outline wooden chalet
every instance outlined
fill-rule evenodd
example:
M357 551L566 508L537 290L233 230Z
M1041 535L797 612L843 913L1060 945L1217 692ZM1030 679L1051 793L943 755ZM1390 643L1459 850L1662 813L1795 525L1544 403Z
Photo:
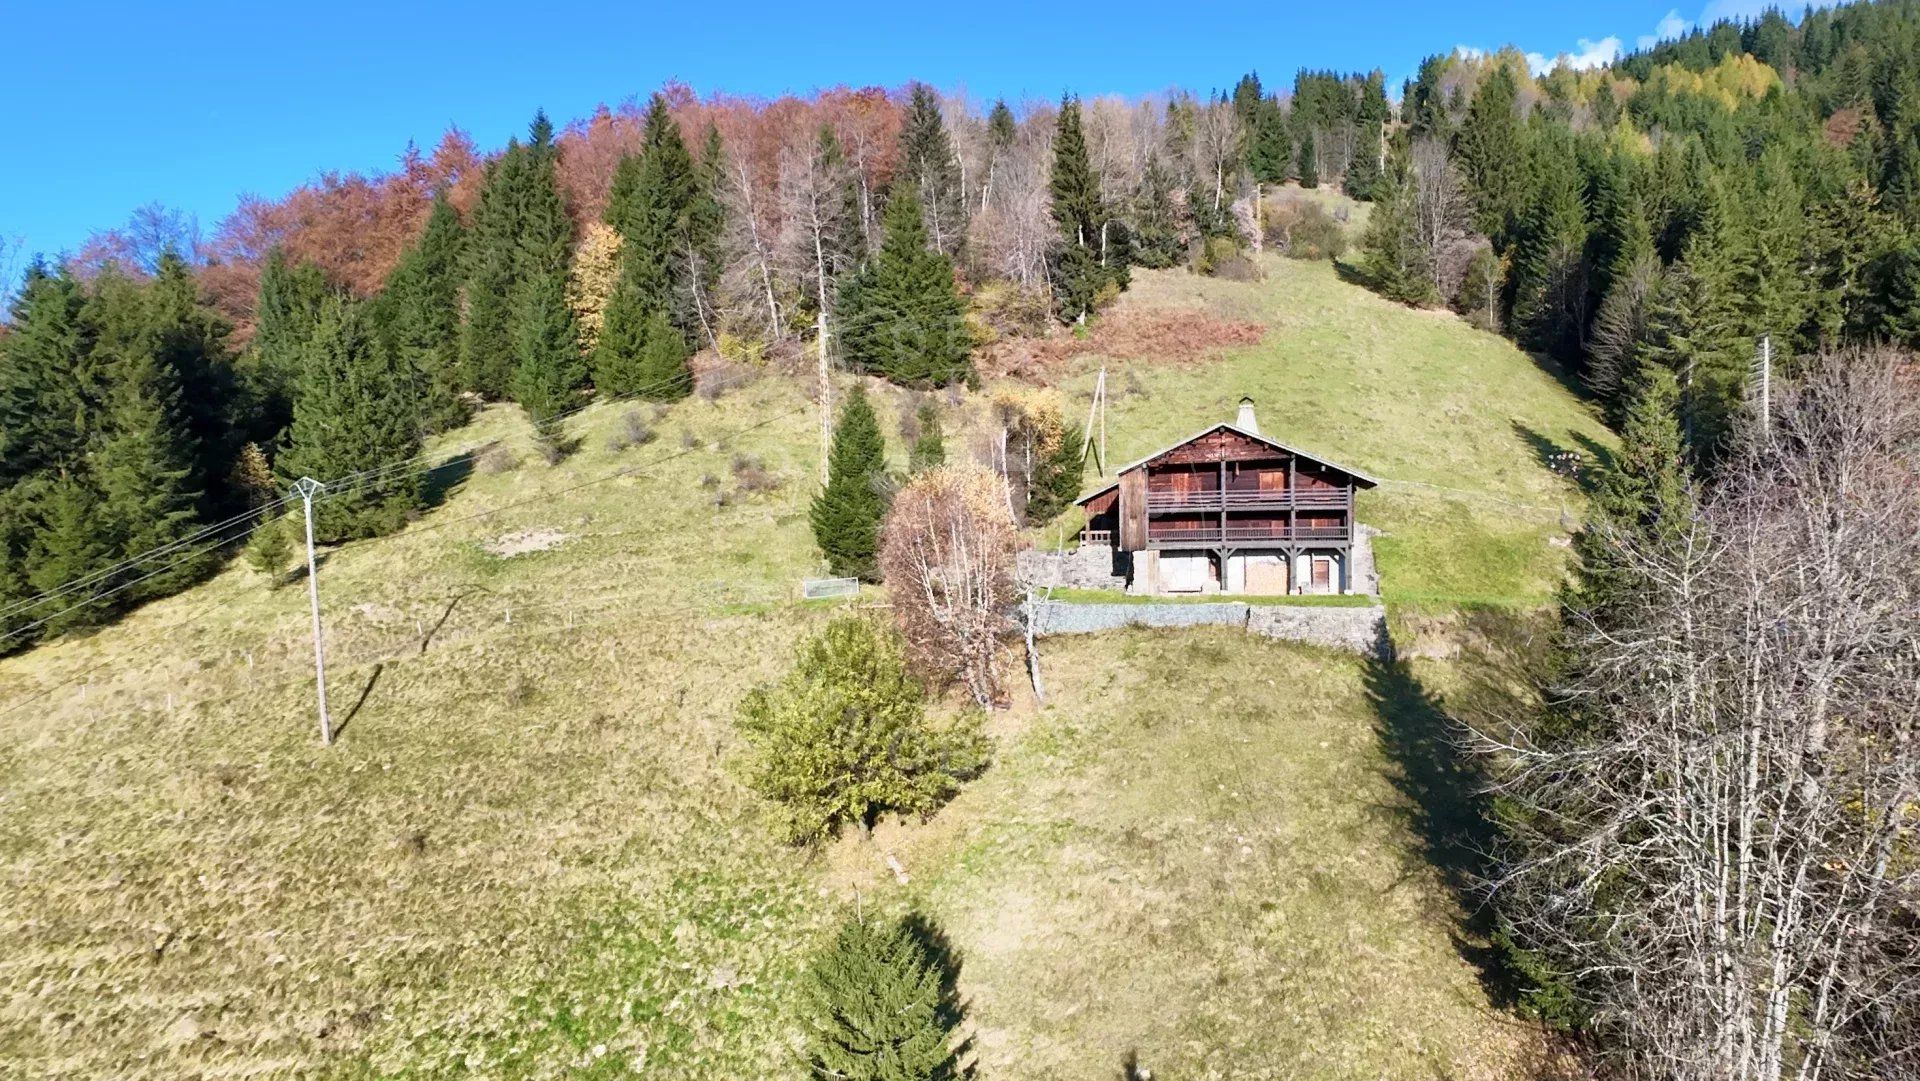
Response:
M1378 484L1366 473L1313 456L1259 433L1251 400L1243 399L1236 422L1218 424L1119 469L1112 483L1077 500L1089 517L1082 545L1109 545L1114 551L1116 573L1126 576L1130 593L1327 594L1353 591L1356 492Z

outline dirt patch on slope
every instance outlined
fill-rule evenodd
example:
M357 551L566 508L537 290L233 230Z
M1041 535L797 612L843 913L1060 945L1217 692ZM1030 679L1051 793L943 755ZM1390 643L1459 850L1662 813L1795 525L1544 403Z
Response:
M1097 320L1085 338L1063 330L1046 338L1013 338L994 343L981 351L981 368L989 375L1041 376L1075 357L1091 354L1164 363L1191 363L1209 359L1226 349L1257 344L1267 331L1263 324L1222 319L1198 310L1132 308L1110 313Z

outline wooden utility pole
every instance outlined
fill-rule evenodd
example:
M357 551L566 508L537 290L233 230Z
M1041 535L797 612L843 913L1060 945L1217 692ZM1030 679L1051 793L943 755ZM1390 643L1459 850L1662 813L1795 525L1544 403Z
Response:
M310 477L303 477L295 483L293 490L304 502L306 553L315 663L319 721L322 744L330 746L333 741L332 727L327 703L322 622L318 598L316 564L314 553L313 497L325 487Z
M1100 477L1106 475L1106 369L1104 365L1100 369L1090 403L1088 417L1083 430L1083 460L1088 455L1095 455ZM1098 424L1096 445L1096 419Z

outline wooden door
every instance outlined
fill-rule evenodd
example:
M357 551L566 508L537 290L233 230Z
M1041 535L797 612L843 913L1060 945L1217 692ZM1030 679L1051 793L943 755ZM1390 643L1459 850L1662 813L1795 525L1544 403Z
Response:
M1248 558L1245 564L1245 582L1244 591L1249 594L1262 595L1283 595L1289 592L1289 577L1287 560L1283 558Z
M1312 585L1315 593L1331 592L1332 574L1332 559L1316 557L1312 561Z

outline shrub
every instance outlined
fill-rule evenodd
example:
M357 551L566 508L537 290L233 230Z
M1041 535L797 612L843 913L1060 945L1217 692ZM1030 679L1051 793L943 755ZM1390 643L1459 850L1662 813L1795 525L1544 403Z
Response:
M736 720L751 750L744 779L753 790L776 803L786 835L796 844L827 838L840 825L851 821L864 834L880 812L928 814L953 795L962 781L977 774L986 762L986 743L975 714L941 724L927 717L924 686L908 672L898 636L864 619L843 615L799 647L793 666L779 684L749 693Z
M852 918L842 924L832 941L813 959L804 984L809 1076L857 1081L954 1081L969 1075L961 1063L967 1045L954 1039L965 1017L957 993L958 966L941 933L923 918L912 915L896 920Z
M655 435L647 421L638 411L630 409L623 414L615 429L608 438L608 448L616 452L653 441Z
M477 460L476 467L483 475L495 475L511 471L519 465L518 457L506 446L496 444L481 453Z
M1215 236L1196 243L1192 260L1193 269L1200 274L1236 281L1258 281L1261 276L1257 265L1247 256L1238 240L1228 236Z
M736 454L732 462L732 470L741 492L756 494L777 491L783 484L778 475L768 469L762 460L752 455Z
M1346 232L1338 220L1319 203L1305 199L1278 199L1266 205L1263 211L1263 231L1267 242L1288 257L1307 260L1337 259L1347 251Z
M971 314L992 333L989 341L1002 336L1034 337L1045 333L1052 318L1047 297L1038 291L1025 289L1011 281L994 279L980 284L971 296Z

